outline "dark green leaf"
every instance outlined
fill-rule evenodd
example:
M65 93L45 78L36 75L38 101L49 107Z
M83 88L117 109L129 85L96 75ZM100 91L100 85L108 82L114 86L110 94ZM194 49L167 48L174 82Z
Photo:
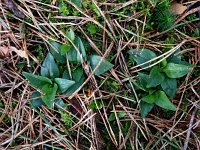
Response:
M179 64L187 66L192 68L196 66L195 65L188 63L190 62L184 61L180 61Z
M96 27L94 24L91 24L87 26L87 30L91 33L89 34L95 34L97 32Z
M117 116L120 118L122 118L126 116L126 112L117 112Z
M95 72L95 76L96 74L97 76L104 73L105 72L111 69L114 65L109 62L108 61L104 59L101 63L100 65ZM92 69L94 70L96 66L97 66L99 62L102 58L101 56L95 55L90 55L89 59L90 63Z
M101 103L102 102L100 102L96 100L94 100L89 106L89 108L93 110L96 109L101 109L103 107Z
M165 78L164 82L161 83L161 86L165 93L171 98L173 98L176 92L177 87L177 83L176 79L169 78Z
M60 110L62 110L66 108L66 104L64 102L62 98L59 98L55 99L55 107L59 109Z
M118 118L122 118L126 116L126 113L124 112L116 112ZM115 113L111 113L108 119L109 121L113 121L116 120Z
M72 73L72 77L74 81L75 80L77 82L80 80L83 74L83 68L81 67L76 68Z
M50 76L49 69L45 67L41 66L40 73L40 75L46 77L50 78Z
M42 65L41 70L41 76L44 76L50 78L54 78L59 77L59 70L57 65L54 60L53 55L52 57L51 53L48 53Z
M108 120L111 121L117 120L116 119L114 112L113 114L112 112L109 116Z
M83 75L83 68L81 67L79 67L77 68L71 72L72 77L72 81L73 80L77 82L80 80ZM62 78L66 79L71 80L68 70L65 70L63 74L63 77Z
M155 87L163 82L165 77L164 74L160 73L160 68L158 66L154 66L151 70L150 72L149 79L147 86L147 88Z
M71 0L72 2L80 8L82 7L82 3L81 0Z
M42 99L45 104L50 108L53 108L54 104L54 101L58 87L57 84L54 83L53 85L48 85L48 84L43 86L43 88L41 90L44 95L43 97L42 95Z
M156 97L155 104L165 109L176 111L176 107L172 104L166 95L165 92L161 91L158 91L155 93Z
M145 74L139 72L138 74L139 84L141 87L145 89L149 80L149 75Z
M77 50L72 46L72 47L68 53L67 57L70 62L77 63L81 63L81 59L78 53L77 54ZM85 60L87 59L86 54L86 53L82 40L78 37L76 38L75 39L75 43L74 43L76 47L82 56L84 61Z
M74 84L76 83L74 81L61 78L55 78L55 82L57 83L59 91L62 93L64 92L70 87Z
M61 47L61 55L65 55L71 48L71 46L68 42L68 44L63 44Z
M66 57L61 55L61 44L57 42L53 41L50 41L50 46L49 44L50 48L50 51L51 53L57 61L58 62L63 63L61 64L66 63Z
M165 58L161 63L162 68L163 67L166 67L167 64L167 60Z
M83 83L85 78L83 74L78 82L77 82L68 89L65 93L68 95L70 95L76 91Z
M52 84L52 82L49 78L41 76L31 74L26 72L22 72L23 76L36 88L41 90L42 89L44 85L48 84Z
M130 50L128 53L130 54L130 58L138 64L136 65L139 65L148 61L151 60L156 57L156 54L153 52L147 49L142 49L137 50ZM148 63L146 64L141 66L142 68L146 67L150 65L150 63Z
M142 118L146 117L150 111L151 111L154 106L154 104L152 104L141 101L140 103L141 113Z
M172 63L179 64L181 61L181 56L178 52L181 50L177 50L179 51L175 51L177 52L175 53L169 57L168 56L167 61L168 63Z
M84 77L83 71L82 67L80 67L76 68L73 72L72 70L72 78L75 82L75 84L70 87L65 93L65 94L70 95L74 92L81 86L84 81L85 78ZM65 70L64 74L63 72L63 78L71 80L70 79L70 74L69 76L68 70Z
M86 53L85 48L81 39L82 38L77 37L75 40L76 47L78 48L84 60L88 59L87 58L87 57ZM81 62L81 60L79 56L77 56L77 61L80 62Z
M168 63L167 65L163 70L169 78L179 78L185 75L191 71L192 69L192 67L190 66L180 64Z
M41 106L45 104L42 100L40 92L36 92L32 93L32 95L30 97L31 100L30 101L31 106L33 106L33 108L36 108Z
M70 27L70 31L66 33L66 36L72 41L74 41L75 37L75 35L72 29Z
M153 104L155 102L156 98L156 97L155 93L153 93L151 94L146 96L141 99L143 101L147 103Z
M63 73L63 74L62 78L70 80L70 76L68 70L65 70Z

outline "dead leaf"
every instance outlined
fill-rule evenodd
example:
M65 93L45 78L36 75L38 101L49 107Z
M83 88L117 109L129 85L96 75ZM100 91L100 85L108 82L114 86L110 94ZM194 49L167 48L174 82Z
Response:
M2 47L0 45L0 58L5 58L10 56L10 52L8 48Z
M19 50L16 48L12 46L8 47L4 47L0 46L0 57L9 57L11 52L14 52L19 56L26 59L27 61L28 66L30 66L29 60L27 52L23 50Z
M4 0L4 2L7 6L15 15L16 16L23 19L25 16L18 8L16 4L15 4L13 0Z
M174 3L173 5L172 3L171 9L173 14L178 15L182 14L187 8L187 7L179 3Z

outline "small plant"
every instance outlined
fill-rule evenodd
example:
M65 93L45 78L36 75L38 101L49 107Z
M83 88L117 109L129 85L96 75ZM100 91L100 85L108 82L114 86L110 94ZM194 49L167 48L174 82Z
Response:
M60 75L58 67L54 60L53 55L52 57L51 53L48 53L46 58L45 59L41 68L40 76L31 74L32 73L23 72L23 74L35 88L36 88L43 94L42 99L43 101L48 107L53 108L54 101L56 94L56 93L60 92L63 93L76 82L71 80L61 78L59 77Z
M64 123L67 129L71 128L73 125L72 119L73 121L73 119L71 115L70 114L70 113L63 111L59 111L61 116L61 119Z
M155 28L156 27L158 31L163 31L169 28L173 25L173 21L175 20L175 16L172 12L170 7L171 5L170 1L168 0L164 0L157 4L154 10L154 14L152 16L155 24Z
M65 1L63 0L59 0L58 3L59 9L59 13L64 16L67 16L72 14L76 16L80 13ZM82 6L81 0L72 0L70 1L78 7L81 8Z
M151 111L154 106L155 105L156 105L165 109L175 111L176 107L171 103L168 97L173 98L176 92L177 84L176 78L178 78L182 77L191 71L193 67L189 64L185 64L185 62L181 61L180 57L175 54L174 55L168 58L167 60L165 59L159 64L154 66L149 70L145 70L144 74L140 72L138 74L138 82L136 85L141 91L142 89L144 94L143 94L141 98L140 109L141 107L141 113L142 117L144 117ZM147 49L146 49L139 51L139 52L135 50L130 50L129 52L131 60L135 61L138 65L142 64L156 57L155 53ZM151 64L149 63L145 63L147 64L141 65L142 68L146 67Z
M89 33L93 35L94 34L97 32L97 29L95 25L94 24L89 24L87 27L87 31L88 29Z
M75 35L71 28L70 31L66 33L66 38L68 39L67 43L62 45L54 41L50 42L51 44L50 51L47 55L43 63L40 71L40 75L34 75L30 73L24 72L21 74L41 93L34 93L30 98L41 97L41 99L37 99L37 103L36 100L34 104L37 107L45 103L49 108L54 108L54 101L57 93L61 93L70 95L79 88L84 81L84 74L83 69L81 64L82 60L86 61L88 60L92 70L98 65L99 61L103 60L94 73L97 76L107 71L113 67L111 63L104 59L100 56L96 55L91 55L87 57L85 48L80 37L75 37ZM74 68L67 68L67 59ZM75 47L71 44L74 43ZM71 71L69 74L69 69Z

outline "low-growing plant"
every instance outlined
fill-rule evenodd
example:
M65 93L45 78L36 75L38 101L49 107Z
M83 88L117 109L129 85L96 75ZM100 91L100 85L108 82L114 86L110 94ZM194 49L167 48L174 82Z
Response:
M140 98L141 102L140 101L141 116L144 117L150 112L155 105L156 105L165 109L169 110L176 111L176 107L173 105L169 99L174 97L176 92L177 86L177 80L175 79L182 77L191 71L193 67L192 65L182 61L180 55L174 54L166 59L165 59L160 63L156 65L155 65L150 69L146 69L145 71L141 72L138 73L138 80L137 84L133 83L137 86L138 89L143 91L142 97ZM133 50L128 51L130 55L130 59L135 62L143 68L148 67L151 63L142 64L144 63L156 57L157 57L155 53L147 49L144 49L139 51Z
M59 13L64 16L72 15L72 14L76 16L79 15L79 12L70 5L65 1L63 0L59 0L58 3L59 9ZM78 7L81 8L82 6L81 0L72 0L70 1Z
M29 82L43 94L42 99L43 101L48 107L53 108L54 101L56 94L56 93L60 92L63 93L70 87L74 84L75 84L75 81L62 78L60 78L60 75L58 67L54 60L54 59L51 53L48 53L45 59L41 68L40 76L31 74L32 73L23 72L23 74Z
M31 99L36 98L37 102L32 102L37 107L45 103L49 108L54 108L54 101L56 98L56 94L60 93L70 95L79 88L84 81L85 77L83 69L81 65L82 61L88 61L90 66L93 71L101 60L103 61L101 63L93 74L97 76L102 74L112 68L113 66L112 64L100 56L98 55L91 55L87 56L86 52L85 47L80 37L76 37L71 28L70 31L66 33L67 43L62 45L54 41L51 41L50 51L47 55L41 67L40 75L34 75L31 73L23 72L24 77L40 92L35 93L35 91L31 97ZM68 60L73 68L68 68L67 62ZM36 97L42 97L38 99Z
M71 115L70 114L70 113L64 111L60 111L61 119L64 123L67 129L71 128L73 125L72 119L73 119Z

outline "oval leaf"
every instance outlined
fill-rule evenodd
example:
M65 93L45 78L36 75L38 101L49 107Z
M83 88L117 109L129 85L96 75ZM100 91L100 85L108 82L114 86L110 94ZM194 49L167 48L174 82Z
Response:
M41 76L30 74L32 73L22 72L23 76L36 88L40 90L42 89L45 84L52 84L52 82L49 78Z
M75 63L75 64L77 63L81 63L81 59L78 53L77 54L77 50L72 46L72 47L67 54L68 54L67 57L69 61ZM78 36L76 39L75 37L75 43L74 43L76 47L82 56L85 61L87 59L86 54L85 48L82 41Z
M41 75L49 78L54 78L59 77L59 70L57 65L54 60L53 55L52 57L51 53L48 53L42 65L41 70Z
M177 50L177 51L167 58L167 62L169 63L173 63L178 64L181 62L182 56L179 52L180 52L180 49Z
M141 101L140 105L141 113L142 118L146 117L150 111L151 111L154 106L154 104L152 104Z
M138 74L139 84L142 88L146 88L147 85L149 80L149 75L145 74L139 72Z
M56 98L55 101L55 106L58 110L62 110L67 108L67 106L62 98Z
M71 48L71 46L68 42L67 44L63 44L61 47L61 55L65 55Z
M165 78L163 74L161 73L160 72L160 68L157 66L156 66L152 68L150 72L149 78L147 86L147 88L154 87L155 87L163 82Z
M156 54L153 52L147 49L140 49L138 50L130 50L128 53L130 54L130 58L138 64L136 65L139 65L148 61L156 57ZM146 63L148 64L145 64L141 66L142 68L146 67L150 65L150 63Z
M176 107L172 104L166 95L165 92L161 91L157 91L156 93L155 91L156 101L155 99L155 104L165 109L176 111Z
M95 34L97 31L96 26L93 24L91 24L87 26L87 30L91 33L89 34Z
M44 95L42 98L43 102L50 108L53 108L54 106L54 101L58 87L57 84L54 83L53 85L49 85L49 84L44 85L42 89L41 90Z
M115 112L111 113L108 119L109 121L113 121L116 120L115 113L113 113ZM126 112L118 112L116 113L118 118L122 118L126 116Z
M68 32L66 32L66 36L72 41L74 41L75 37L75 35L72 29L70 27L70 31Z
M147 103L153 104L155 102L156 98L156 96L154 92L153 94L149 95L146 96L141 99L143 101Z
M32 93L32 95L30 97L31 100L30 101L31 106L34 108L40 107L41 106L45 104L42 100L41 95L41 93L39 92L36 92Z
M68 89L67 90L65 93L65 94L70 95L74 92L81 86L84 81L85 78L83 72L83 68L81 67L76 68L73 72L72 70L72 78L75 82L75 84L74 84ZM63 78L70 80L70 76L67 70L65 70L65 72L63 74Z
M80 0L71 0L74 4L80 8L82 7L82 1Z
M72 79L77 82L80 80L83 75L83 68L81 67L79 67L75 69L72 73Z
M171 98L173 98L176 92L177 87L177 83L176 79L170 78L165 78L164 82L161 83L161 86L165 93Z
M50 45L50 51L51 53L57 61L58 62L62 63L62 64L66 63L66 57L61 55L61 44L57 42L53 41L48 42L50 43L49 47Z
M67 90L65 93L65 94L70 95L74 93L83 83L85 78L83 74L78 82L77 80L75 84L74 84L68 89Z
M104 59L99 66L95 72L95 76L96 74L97 76L104 73L105 72L111 69L114 65L109 62L108 61ZM94 70L96 66L97 66L99 62L102 58L101 56L95 55L91 55L89 58L90 64L92 69Z
M74 81L61 78L55 78L55 82L57 83L59 91L62 93L64 92L70 87L74 84L76 83Z
M167 65L163 70L166 74L168 77L173 78L179 78L185 75L191 71L192 69L192 67L190 66L180 64L168 63Z
M89 106L89 108L93 110L97 109L101 109L103 107L101 103L102 102L100 102L96 100L94 100Z

